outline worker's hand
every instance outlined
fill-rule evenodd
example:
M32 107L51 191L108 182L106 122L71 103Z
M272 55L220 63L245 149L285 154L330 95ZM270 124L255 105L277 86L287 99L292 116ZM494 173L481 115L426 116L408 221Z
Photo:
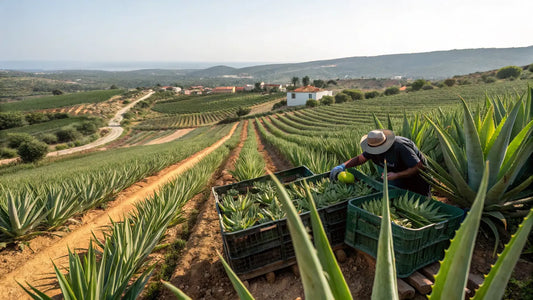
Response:
M387 174L387 178L390 182L391 181L398 179L398 177L399 177L397 173L393 172L388 172Z
M343 164L339 165L335 167L330 171L330 176L329 174L330 181L336 181L337 179L338 174L346 169L345 166L344 162Z

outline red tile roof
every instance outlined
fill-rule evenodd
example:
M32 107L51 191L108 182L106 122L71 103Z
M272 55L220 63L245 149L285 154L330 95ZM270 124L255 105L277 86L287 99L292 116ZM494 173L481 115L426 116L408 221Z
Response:
M321 89L313 86L308 85L308 86L296 88L294 91L295 92L306 92L304 93L313 92L317 92L321 91Z

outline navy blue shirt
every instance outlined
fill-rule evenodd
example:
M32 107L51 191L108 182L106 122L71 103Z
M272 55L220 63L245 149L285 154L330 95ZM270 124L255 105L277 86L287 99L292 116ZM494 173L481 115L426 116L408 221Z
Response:
M366 151L362 153L364 157L382 168L384 167L384 161L387 160L387 168L388 172L400 172L415 166L421 161L425 165L427 165L427 160L422 154L416 146L410 139L396 135L394 144L385 152L381 154L371 154ZM410 190L423 195L429 195L430 186L422 177L419 173L417 175L407 178L402 178L389 182L391 184L404 189Z

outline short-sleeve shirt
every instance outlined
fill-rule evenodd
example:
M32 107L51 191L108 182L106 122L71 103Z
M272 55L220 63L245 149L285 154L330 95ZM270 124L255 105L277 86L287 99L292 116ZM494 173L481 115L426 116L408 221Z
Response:
M416 146L413 141L407 138L396 135L394 144L385 152L381 154L371 154L367 152L362 153L365 158L371 160L377 165L383 168L385 159L387 162L387 170L390 172L400 172L415 166L421 161L425 165L427 165L427 160L422 154ZM430 185L418 174L409 178L402 178L389 182L393 185L425 195L429 193Z

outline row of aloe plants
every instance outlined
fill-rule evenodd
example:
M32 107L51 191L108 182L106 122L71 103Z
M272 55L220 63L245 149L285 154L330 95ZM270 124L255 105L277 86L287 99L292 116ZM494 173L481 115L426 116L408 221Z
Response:
M238 141L238 131L223 145L203 159L192 168L179 176L171 182L165 185L157 192L143 201L136 203L133 211L121 221L114 222L103 230L103 239L98 239L94 234L86 254L75 253L69 250L69 265L66 275L59 267L55 266L55 271L63 297L67 299L136 299L142 292L156 265L149 265L147 257L163 239L166 229L183 221L183 207L187 201L204 189L212 175ZM33 299L52 299L41 290L31 285L27 287L20 285Z
M58 228L70 219L113 198L115 194L127 187L177 161L183 159L213 142L219 138L219 134L227 133L225 129L210 137L202 135L183 143L175 145L181 150L173 152L174 156L153 154L151 158L144 161L140 160L127 160L120 164L115 164L109 167L101 167L78 173L73 177L59 177L54 181L37 182L33 183L13 184L6 186L0 186L0 245L5 246L10 243L22 241L46 231Z
M251 179L264 175L266 165L264 160L262 156L258 151L258 145L253 122L248 122L247 131L247 137L242 148L238 158L235 163L235 167L231 174L239 181Z
M272 176L277 185L279 198L287 215L292 240L295 246L296 256L306 299L352 299L352 295L335 258L308 187L307 196L311 205L311 220L315 248L287 192L278 180ZM477 233L481 218L489 179L490 168L488 160L471 210L458 230L447 251L435 279L429 299L465 299L465 290ZM371 299L399 299L395 263L387 179L384 175L384 195L382 199L382 216L378 246L376 269ZM514 267L533 227L533 209L530 209L528 214L501 254L480 287L475 293L473 299L501 299ZM252 295L219 254L230 279L240 299L254 299ZM165 285L180 299L189 299L184 293L166 281Z

